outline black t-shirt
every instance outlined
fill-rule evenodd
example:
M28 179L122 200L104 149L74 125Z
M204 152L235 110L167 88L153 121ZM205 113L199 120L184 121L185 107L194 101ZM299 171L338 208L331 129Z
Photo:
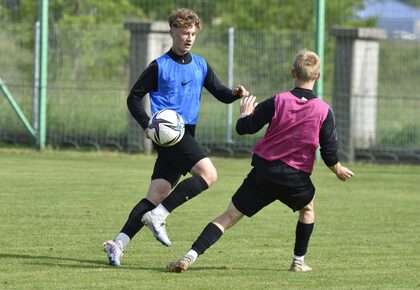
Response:
M142 99L147 93L158 90L158 65L155 59L143 72L131 90L127 100L128 108L132 115L144 130L147 127L150 117L148 116L142 103ZM207 67L207 74L205 78L203 86L218 100L224 103L231 103L241 97L232 95L232 90L223 85L209 64L206 61ZM171 50L166 53L176 62L184 65L191 62L192 58L190 53L181 56L176 54ZM185 129L194 135L195 129L195 125L187 125Z
M271 181L288 186L302 186L310 182L310 174L294 168L279 160L275 161L268 161L253 153L252 164L259 172L261 172ZM259 104L255 109L254 113L247 117L239 119L236 124L236 130L240 135L245 134L254 134L264 127L264 125L269 124L275 113L275 105L274 96ZM327 166L335 165L338 161L338 145L336 132L334 115L331 109L330 109L322 125L319 136L320 144L320 150L321 156ZM312 99L316 97L311 90L299 88L295 88L290 92L298 98Z

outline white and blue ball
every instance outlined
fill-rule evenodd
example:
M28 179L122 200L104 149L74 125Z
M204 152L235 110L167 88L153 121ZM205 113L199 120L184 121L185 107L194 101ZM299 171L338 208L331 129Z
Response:
M155 113L150 120L148 126L148 135L152 141L161 146L167 147L172 146L178 143L182 138L185 132L185 125L182 117L174 110L165 109Z

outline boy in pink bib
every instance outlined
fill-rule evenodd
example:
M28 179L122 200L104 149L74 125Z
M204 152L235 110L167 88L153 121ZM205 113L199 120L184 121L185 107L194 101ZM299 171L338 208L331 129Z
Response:
M253 149L252 163L253 167L234 195L226 211L207 225L187 253L167 266L168 271L179 272L186 271L190 265L222 236L225 230L236 224L244 215L251 217L266 206L277 200L283 203L293 210L300 212L296 228L293 260L289 270L296 272L305 272L313 270L303 261L305 256L314 225L314 199L315 189L310 178L315 159L316 151L319 145L321 156L324 162L341 181L346 181L354 175L352 171L340 164L337 153L338 149L337 137L333 112L327 103L313 95L313 87L320 74L320 62L318 57L314 52L302 50L295 57L291 73L294 80L295 88L289 92L279 93L259 104L255 102L255 96L247 97L241 100L240 107L241 115L236 125L236 131L240 134L253 134L269 124L264 136L257 143Z

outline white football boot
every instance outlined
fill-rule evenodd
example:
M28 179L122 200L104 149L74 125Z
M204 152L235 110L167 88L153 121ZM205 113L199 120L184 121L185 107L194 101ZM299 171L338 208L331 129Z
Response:
M121 263L121 258L123 255L124 251L123 251L121 246L119 243L112 240L109 240L103 243L103 250L107 255L109 263L112 266L118 267Z
M150 229L154 237L164 245L169 247L171 244L171 242L166 232L165 225L165 219L162 215L158 214L155 214L151 211L147 212L143 216L141 220L143 223L145 225Z

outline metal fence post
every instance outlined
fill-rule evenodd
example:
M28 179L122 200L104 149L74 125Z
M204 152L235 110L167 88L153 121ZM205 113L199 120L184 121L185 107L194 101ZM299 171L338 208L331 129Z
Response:
M34 130L38 133L39 125L39 61L40 47L39 43L40 39L40 22L36 20L35 27L35 43L34 64L34 80L33 101L33 116L32 121L33 121L32 125Z
M47 87L48 77L47 79L48 72L47 67L48 69L48 0L39 0L39 8L40 30L40 56L39 65L39 125L37 145L39 150L43 150L45 146L47 133L46 129L47 123Z
M316 83L316 93L319 98L323 99L324 95L323 88L323 78L324 56L324 40L325 18L325 0L317 0L316 19L316 51L320 59L320 72L321 74L319 79Z
M234 56L234 36L235 30L233 27L229 27L228 32L228 86L229 88L233 88L233 76ZM232 143L232 129L233 125L232 116L232 104L227 104L226 134L226 143Z
M9 91L1 78L0 79L0 91L4 94L6 98L9 102L16 113L18 117L22 122L25 127L32 137L36 138L36 133L31 126L29 122L22 111L17 103Z
M325 0L316 0L316 40L315 38L316 46L316 53L318 54L320 61L320 78L316 81L315 88L316 95L321 99L325 98L324 97L324 57L324 45L325 13ZM320 152L319 147L316 153L316 160L321 160L321 156Z

